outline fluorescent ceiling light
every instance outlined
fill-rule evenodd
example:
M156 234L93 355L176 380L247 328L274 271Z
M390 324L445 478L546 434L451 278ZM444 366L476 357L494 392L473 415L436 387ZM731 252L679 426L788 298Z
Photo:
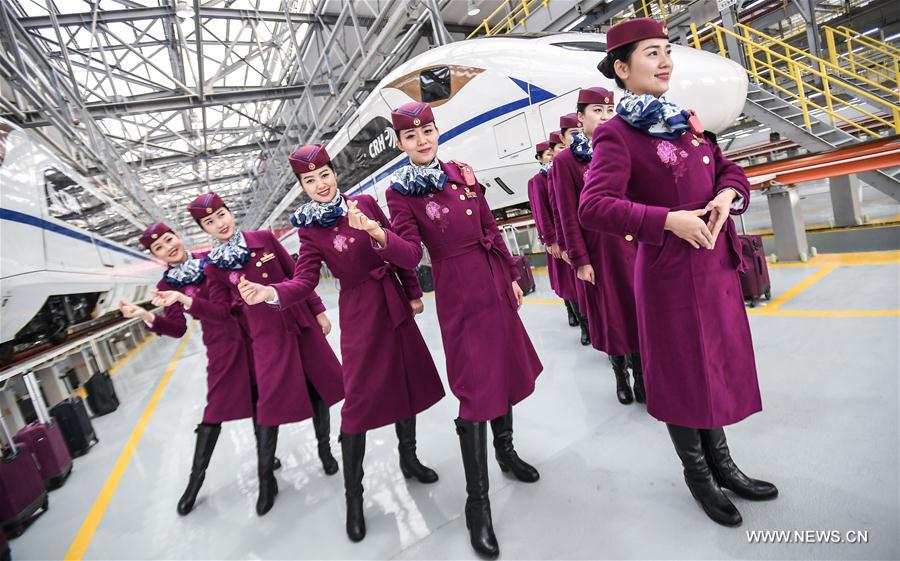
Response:
M186 0L178 0L176 3L176 16L182 19L187 19L193 17L195 14L194 9L192 4Z
M474 3L474 0L468 0L467 9L467 15L470 16L474 16L480 13L480 8L476 7Z

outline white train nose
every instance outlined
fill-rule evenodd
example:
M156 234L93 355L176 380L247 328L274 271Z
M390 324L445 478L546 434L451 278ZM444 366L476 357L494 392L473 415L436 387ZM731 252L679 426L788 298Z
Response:
M746 71L738 64L721 56L687 47L673 45L672 53L674 64L672 86L666 97L683 108L695 109L705 129L719 133L733 123L743 110L746 97L748 81Z

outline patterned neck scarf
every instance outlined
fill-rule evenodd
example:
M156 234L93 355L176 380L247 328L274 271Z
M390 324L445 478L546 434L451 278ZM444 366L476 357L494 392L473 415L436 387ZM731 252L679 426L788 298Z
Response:
M233 270L241 269L249 257L250 253L243 235L239 229L225 242L216 242L208 257L209 261L219 268Z
M576 158L577 159L582 162L588 162L592 159L593 152L591 140L584 134L578 131L572 132L573 142L570 148Z
M441 169L439 161L436 157L428 166L418 166L411 163L400 168L391 175L390 182L390 187L404 195L424 196L430 193L442 191L447 181L447 176Z
M547 163L540 166L540 170L539 170L542 175L546 177L549 173L550 170L552 166L552 161Z
M322 203L315 201L310 201L300 206L291 216L290 221L296 228L317 226L326 227L333 226L345 213L342 195L338 191L335 196L330 202Z
M662 96L658 98L650 94L637 95L626 90L625 95L616 108L617 114L630 125L635 128L645 131L652 136L673 141L689 130L688 120L691 114L668 101Z
M193 257L180 264L172 266L164 273L163 278L169 284L177 288L189 285L197 285L203 282L205 277L204 268L207 258L193 258Z

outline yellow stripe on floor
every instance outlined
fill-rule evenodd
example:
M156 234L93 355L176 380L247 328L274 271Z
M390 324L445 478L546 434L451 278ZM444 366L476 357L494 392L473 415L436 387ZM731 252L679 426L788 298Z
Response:
M154 411L192 334L194 326L192 322L190 328L169 364L155 391L128 440L115 465L83 523L64 558L68 561L79 561L83 558L88 547L116 491Z
M148 344L157 336L154 334L150 334L144 341L139 344L120 359L110 368L108 373L112 375Z
M770 312L778 308L801 293L836 269L839 265L829 264L822 267L817 271L798 283L782 294L774 299L767 305L765 309Z

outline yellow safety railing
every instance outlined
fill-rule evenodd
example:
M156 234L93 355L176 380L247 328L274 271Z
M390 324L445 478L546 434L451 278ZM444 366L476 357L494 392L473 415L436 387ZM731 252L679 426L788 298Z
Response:
M780 92L799 106L807 129L811 131L815 117L814 112L819 111L827 115L833 125L838 127L838 121L849 125L851 129L876 137L884 136L877 129L886 128L893 130L892 134L900 134L900 105L891 101L894 91L878 83L827 60L819 58L743 24L736 24L733 31L718 25L708 24L713 30L719 53L728 57L726 36L735 39L743 52L748 73L755 82ZM866 126L841 114L843 109L850 109L869 118L870 124ZM851 94L874 108L874 112L846 98L846 94ZM851 80L861 82L883 95L875 95L853 84Z
M835 27L823 26L829 59L832 64L840 66L848 66L852 73L866 76L876 82L889 85L895 89L895 96L900 100L900 49L888 44L857 32L849 28L842 26Z
M487 16L477 28L466 37L469 39L483 32L484 36L491 36L510 33L519 25L523 25L529 16L541 8L545 8L550 0L504 0L491 14Z

